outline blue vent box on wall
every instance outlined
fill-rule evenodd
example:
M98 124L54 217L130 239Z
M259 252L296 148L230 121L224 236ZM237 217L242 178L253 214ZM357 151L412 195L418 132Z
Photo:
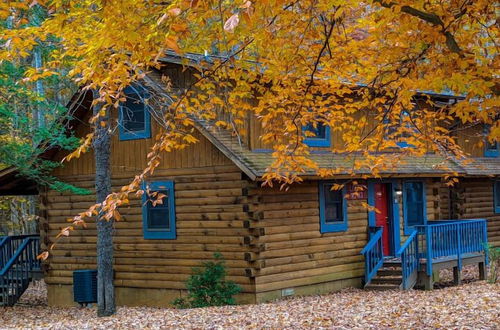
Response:
M97 302L97 270L77 270L73 272L73 285L74 301L82 305Z

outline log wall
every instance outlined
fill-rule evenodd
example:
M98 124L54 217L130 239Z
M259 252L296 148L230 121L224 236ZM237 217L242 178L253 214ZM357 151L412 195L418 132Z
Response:
M254 302L254 279L247 276L246 271L250 264L244 258L256 249L244 243L244 239L251 231L243 225L251 218L248 213L250 198L248 194L250 184L237 167L202 136L198 135L200 142L184 150L164 155L164 161L150 180L173 180L175 184L175 193L177 240L147 240L143 238L141 202L139 198L130 195L130 206L119 209L124 219L115 223L114 247L115 251L115 284L122 300L119 304L130 305L135 303L136 294L129 294L136 288L163 289L170 290L163 300L163 305L171 303L174 298L179 297L192 268L213 257L213 252L221 252L226 260L229 279L239 284L244 289L239 301ZM67 295L72 283L72 272L78 269L95 268L96 256L96 225L91 221L86 229L80 229L71 233L70 237L64 238L57 244L46 266L46 281L49 286L49 301L53 304L68 304L55 297ZM42 236L43 248L48 248L61 228L67 226L67 219L91 206L95 199L95 195L78 195L49 191L43 195L46 219L42 224ZM124 185L128 184L144 165L145 155L150 140L118 141L115 137L112 148L113 158L112 179L113 191L117 191ZM76 186L89 189L93 193L94 179L92 157L73 160L57 171L58 177ZM60 285L67 286L65 293L57 289ZM123 293L124 287L133 290Z
M451 198L452 219L487 219L488 223L488 240L495 246L500 246L500 214L495 214L494 209L494 180L487 178L471 178L467 179L463 179L452 188L445 187L441 189L442 196L449 196L451 190ZM441 212L443 217L449 214Z
M258 302L282 297L284 289L293 288L295 293L306 294L323 292L348 286L359 286L364 272L364 263L360 251L367 242L367 227L368 223L367 210L362 205L362 201L348 201L348 228L347 232L329 233L320 233L318 185L314 180L291 186L288 191L268 187L255 190L253 193L258 203L250 205L254 220L248 221L245 226L251 228L252 234L245 240L260 251L256 253L247 253L246 259L252 261L252 267L246 271L255 278L255 288Z

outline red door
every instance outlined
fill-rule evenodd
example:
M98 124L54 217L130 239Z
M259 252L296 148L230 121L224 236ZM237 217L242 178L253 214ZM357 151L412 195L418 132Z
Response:
M379 213L377 211L375 214L376 222L376 226L383 228L382 240L383 248L384 255L390 255L390 236L388 205L388 195L387 184L383 184L377 183L375 186L375 206Z

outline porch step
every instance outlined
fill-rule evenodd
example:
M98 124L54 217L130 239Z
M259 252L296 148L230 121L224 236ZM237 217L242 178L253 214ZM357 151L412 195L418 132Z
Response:
M367 285L366 284L365 289L370 290L380 291L395 290L400 290L400 285L392 284L375 284L371 283Z
M382 268L378 270L377 275L378 276L397 276L402 274L402 270L400 269L394 269Z
M401 261L399 260L385 260L382 268L394 268L401 269Z
M397 285L399 286L402 282L402 276L396 277L376 276L376 277L372 279L371 284L392 284Z
M401 285L403 281L402 276L402 270L401 261L396 259L389 259L384 261L383 266L378 270L376 275L369 284L365 285L365 289L372 290L382 291L389 290L397 290L401 289Z

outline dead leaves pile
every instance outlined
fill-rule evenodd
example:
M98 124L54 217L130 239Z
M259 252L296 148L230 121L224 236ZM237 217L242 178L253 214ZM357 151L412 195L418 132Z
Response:
M344 329L348 328L363 329L397 328L402 329L443 328L478 329L500 329L500 284L489 284L484 281L470 281L473 277L477 278L477 272L469 269L465 271L464 282L470 282L459 286L449 286L435 291L422 291L418 290L379 292L350 289L326 295L294 298L266 304L182 310L138 307L121 307L115 316L104 318L96 318L94 309L84 308L55 308L42 305L45 293L42 285L31 287L19 304L12 308L0 309L0 328L98 329L172 328L217 329L225 328L234 329L246 328L299 329L315 328ZM450 274L441 273L443 283L449 281Z

